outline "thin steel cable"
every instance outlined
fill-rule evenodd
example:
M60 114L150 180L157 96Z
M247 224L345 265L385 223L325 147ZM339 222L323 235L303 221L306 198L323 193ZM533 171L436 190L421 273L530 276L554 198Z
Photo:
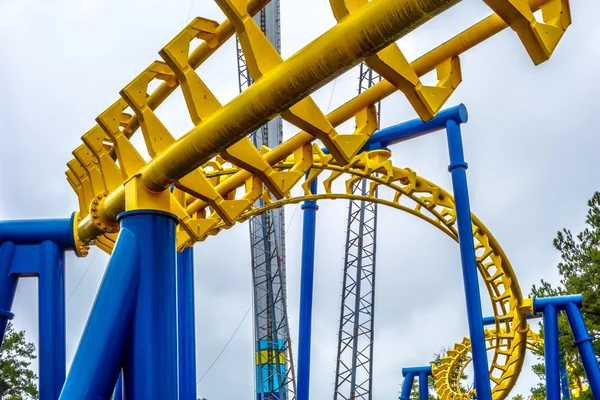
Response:
M100 251L101 250L97 250L86 269L84 273L80 278L75 287L68 297L67 300L67 305L70 299L76 291L88 272L90 268L91 267Z
M251 303L247 310L242 319L227 342L223 348L212 363L205 372L200 378L197 382L197 386L203 379L208 373L216 363L224 352L238 331L245 320L248 314L252 307L253 303Z

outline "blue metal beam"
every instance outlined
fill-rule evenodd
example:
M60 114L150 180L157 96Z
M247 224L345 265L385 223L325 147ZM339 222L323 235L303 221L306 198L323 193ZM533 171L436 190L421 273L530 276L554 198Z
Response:
M177 399L178 386L177 371L177 304L176 281L176 247L175 228L178 221L177 217L169 213L153 210L136 210L125 212L119 215L122 228L130 230L135 236L137 242L145 245L138 255L139 269L139 282L136 307L127 355L127 362L123 365L125 398L132 400L142 399L147 400ZM117 381L115 376L112 388ZM90 397L72 397L76 398L92 398Z
M402 369L402 375L406 377L409 373L418 374L424 372L430 375L432 374L432 366L430 365L425 365L427 366L410 367L406 367Z
M74 250L75 246L73 234L74 222L73 224L74 213L70 219L47 219L39 220L35 219L29 220L0 221L0 243L9 242L16 244L38 244L47 241L51 241L57 244L63 250Z
M425 122L418 118L387 128L375 132L369 139L363 150L372 150L386 148L392 145L431 133L446 129L447 123L452 120L457 124L467 123L468 119L468 115L466 107L463 103L458 105L441 111L429 121Z
M544 325L544 351L546 383L546 396L547 400L560 400L561 396L560 385L560 371L559 350L558 327L558 321L557 308L552 304L546 304L543 311Z
M577 306L577 307L581 307L583 302L583 298L581 294L575 295L568 295L542 298L536 297L533 298L533 304L534 312L543 312L546 306L550 304L554 306L558 310L565 310L567 304L571 303Z
M463 147L460 129L460 125L454 120L448 120L446 126L450 163L448 169L451 173L453 186L461 261L467 310L467 314L471 343L475 385L477 392L478 400L491 400L491 388L488 369L487 348L484 333L482 310L472 226L471 213L468 190L466 171L468 166L464 159Z
M600 368L597 361L591 337L589 335L580 309L580 305L574 302L570 302L565 305L567 316L573 333L575 344L578 348L593 397L596 399L600 399Z
M412 388L414 381L415 373L413 372L408 372L407 374L403 374L405 378L404 380L402 389L401 394L399 398L401 400L409 400L411 399L410 395L412 390Z
M18 282L18 275L10 273L16 246L12 242L8 242L0 244L0 345L2 344L8 321L13 319L14 315L11 311Z
M409 400L415 375L419 377L419 400L428 400L429 396L429 391L428 378L432 373L432 365L425 365L427 366L411 367L407 367L402 369L402 374L405 378L404 384L402 389L401 400Z
M296 400L309 400L310 369L312 316L313 289L314 283L315 242L316 236L316 213L318 209L316 201L305 201L301 208L304 212L302 244L301 284L300 295L299 326L297 391ZM317 178L311 182L310 189L313 194L317 194Z
M60 400L85 399L108 399L113 392L124 361L126 349L131 339L132 321L134 317L140 274L138 242L133 232L126 227L122 227L97 295L61 394Z
M45 241L38 245L39 249L38 304L39 336L39 400L58 400L66 377L66 327L65 304L65 285L64 280L65 258L64 253L58 245L49 241Z
M179 399L184 400L196 400L196 357L195 334L195 316L194 293L194 272L193 247L188 247L177 254L177 291L178 299L177 303L178 307L178 350L179 372Z

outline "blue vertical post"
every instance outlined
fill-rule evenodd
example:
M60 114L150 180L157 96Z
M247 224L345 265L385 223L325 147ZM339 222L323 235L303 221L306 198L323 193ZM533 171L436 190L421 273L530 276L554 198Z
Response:
M428 377L429 376L425 371L421 371L419 374L419 396L420 400L428 400L429 396Z
M561 393L560 390L560 374L559 351L558 328L558 317L556 307L552 304L547 304L544 308L543 314L544 330L544 355L545 363L546 385L546 395L547 400L560 400Z
M561 352L560 357L560 366L561 384L561 388L562 392L563 400L570 400L571 396L570 395L570 390L568 374L564 352Z
M574 336L575 344L578 348L589 384L590 388L595 399L600 399L600 368L596 359L591 337L588 334L582 314L577 304L573 302L568 302L565 307L570 325Z
M400 397L399 399L402 400L410 400L410 395L411 393L415 375L413 372L410 372L406 373Z
M477 396L479 400L491 400L491 387L489 378L487 352L484 333L481 302L475 253L466 172L468 166L464 159L464 155L460 127L458 123L450 119L446 124L450 163L448 169L451 173L454 193L459 244L461 257L469 328L471 343L475 386L477 390Z
M315 201L305 201L301 208L304 212L303 219L302 254L300 299L299 320L297 395L298 400L309 400L311 341L312 317L312 309L314 278L315 241L316 237L316 214L318 207ZM317 191L317 178L310 183L310 190L314 195Z
M153 400L176 399L178 394L177 363L176 246L175 229L177 218L172 214L155 210L134 210L125 212L119 215L122 228L128 229L135 235L137 243L141 244L139 255L139 282L136 307L131 338L124 370L125 397L129 400Z
M39 274L38 278L39 304L38 318L39 324L39 400L55 400L59 398L65 379L66 369L65 293L64 280L65 257L61 248L53 242L45 241L40 246Z
M195 334L195 315L194 292L194 276L193 247L188 247L177 254L177 291L178 297L177 301L178 309L178 345L179 367L179 400L196 400L196 379Z
M418 376L419 394L419 400L428 400L429 396L429 389L428 378L432 373L432 365L427 365L425 366L412 367L402 368L402 374L405 378L405 379L400 400L409 400L412 389L414 378Z
M0 345L2 344L8 321L13 319L14 315L11 311L13 301L15 296L18 280L18 276L11 273L11 268L15 247L14 243L8 242L0 243Z
M128 228L121 228L119 235L91 311L60 396L60 400L85 399L108 399L115 388L124 361L126 350L130 343L139 282L140 268L138 257L138 243L133 233ZM129 397L130 400L137 398Z

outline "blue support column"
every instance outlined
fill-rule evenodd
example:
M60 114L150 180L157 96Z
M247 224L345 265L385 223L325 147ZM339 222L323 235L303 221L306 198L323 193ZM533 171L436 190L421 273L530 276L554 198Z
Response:
M561 388L563 400L570 400L571 396L570 395L570 388L569 383L568 372L565 359L564 352L561 352L560 357L560 366L561 384Z
M14 317L11 310L21 270L30 277L38 274L40 265L36 262L25 265L18 265L15 272L14 255L17 247L21 245L37 245L47 241L55 243L62 251L75 249L73 234L73 229L74 213L70 218L39 220L35 219L10 221L0 221L0 346L3 340L8 320ZM40 302L45 301L40 294ZM40 355L40 363L43 362Z
M10 242L0 243L0 345L2 344L8 321L13 319L14 315L11 311L14 298L16 291L18 280L18 275L11 273L11 267L16 245Z
M318 207L315 201L305 201L301 208L304 212L303 225L301 278L299 322L298 358L297 393L296 400L309 400L311 343L312 315L312 309L314 278L314 262L316 230L316 214ZM313 194L317 194L317 178L311 182L310 189Z
M410 395L411 393L415 375L413 372L408 372L405 376L401 393L399 400L410 400Z
M175 227L178 220L174 215L160 211L148 210L136 210L122 213L118 216L122 227L131 231L139 244L144 246L139 251L139 280L137 301L129 349L124 367L124 376L125 396L127 400L153 400L178 399L177 359L176 248Z
M574 338L575 344L578 348L589 384L590 388L595 399L600 399L600 369L595 354L591 338L588 334L586 326L578 304L570 302L565 307Z
M131 341L132 327L136 303L140 273L140 266L138 262L138 243L134 234L124 226L120 232L97 295L61 394L60 400L87 399L108 399L116 385L125 356L126 349ZM128 400L137 400L130 396ZM158 313L156 318L163 318Z
M428 374L423 371L419 373L419 399L422 400L428 400L429 396L428 378Z
M425 366L413 367L402 368L402 374L405 378L405 379L400 400L409 400L412 389L414 378L418 376L419 380L419 400L428 400L429 394L428 378L432 373L432 367L430 364Z
M559 353L558 326L558 317L556 308L553 304L549 304L544 307L543 315L544 329L544 355L545 363L546 385L546 395L547 400L560 400L561 395L560 388L560 376Z
M195 332L194 277L193 247L189 247L178 253L177 258L178 328L179 383L179 400L196 400L196 365Z
M45 241L40 245L39 276L38 275L39 306L38 314L39 324L39 400L55 400L59 398L65 380L66 370L66 338L64 268L65 257L61 248L55 242Z
M460 127L454 120L449 120L446 125L449 151L450 164L448 168L451 173L454 193L459 244L462 264L468 322L471 342L475 385L479 400L491 400L491 387L489 378L487 352L484 333L481 302L474 245L466 172L468 166L464 159L464 155Z

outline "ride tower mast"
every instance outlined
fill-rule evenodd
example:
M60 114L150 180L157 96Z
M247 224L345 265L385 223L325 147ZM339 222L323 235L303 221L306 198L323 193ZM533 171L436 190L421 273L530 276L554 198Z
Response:
M296 384L288 320L286 295L285 223L283 207L249 218L252 267L254 314L256 400L295 400ZM279 53L281 51L280 26L280 0L273 0L253 18ZM281 117L277 116L249 136L254 145L259 149L264 145L270 148L274 148L282 143L283 139ZM240 92L253 83L247 67L239 40L236 38L239 86ZM264 205L264 200L259 199L255 205L257 207Z
M375 286L376 252L377 203L360 200L350 200L349 204L346 237L342 292L340 312L334 393L333 400L372 399L372 380ZM362 61L359 67L359 95L382 79ZM358 193L368 197L367 179L362 179L355 183L352 190L354 194ZM378 123L380 119L380 103L376 104Z

